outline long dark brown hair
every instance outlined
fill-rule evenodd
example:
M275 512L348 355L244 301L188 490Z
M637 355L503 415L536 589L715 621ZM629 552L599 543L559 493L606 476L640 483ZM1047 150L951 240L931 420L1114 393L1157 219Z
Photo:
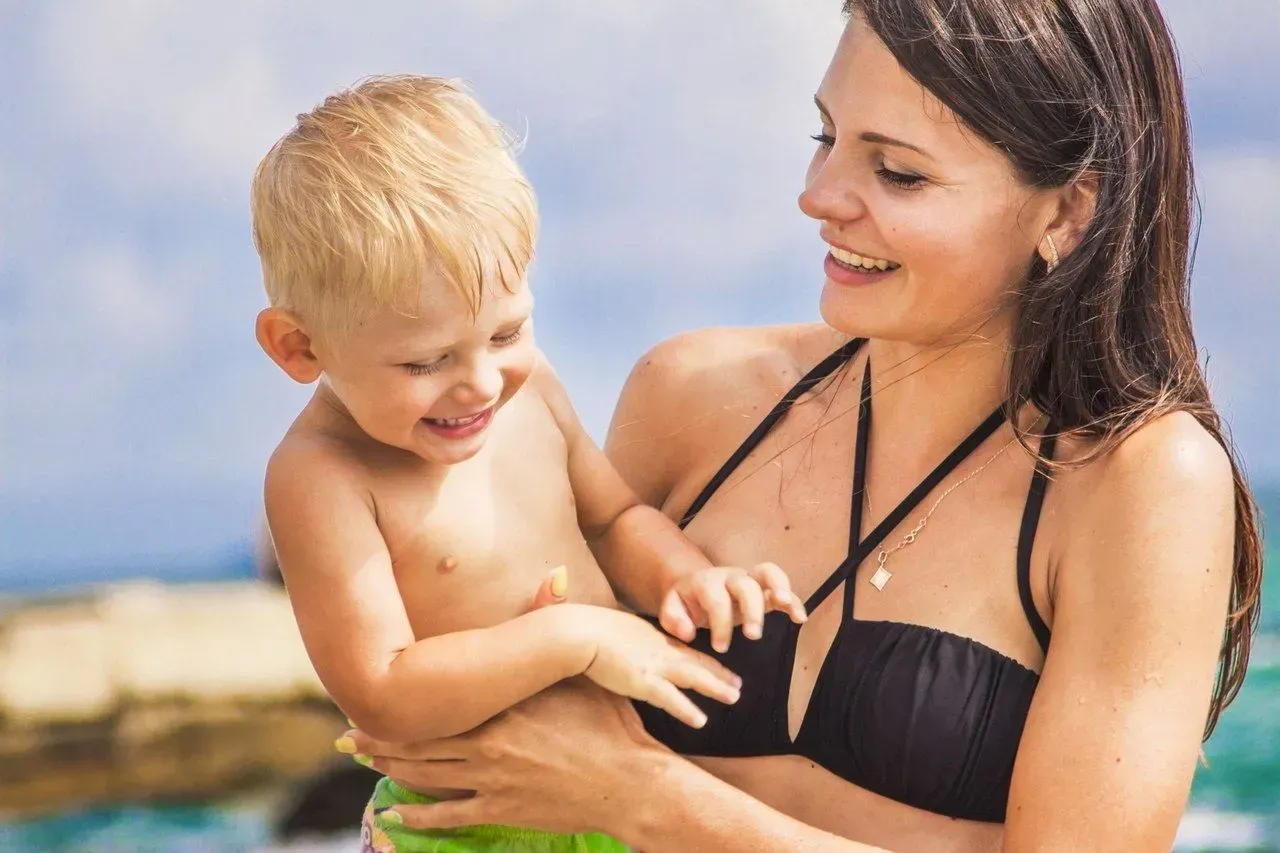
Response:
M1236 528L1230 610L1205 739L1242 685L1259 616L1262 552L1256 505L1211 397L1198 358L1190 321L1189 289L1196 204L1189 125L1178 59L1167 25L1153 0L845 0L844 12L862 17L907 71L976 133L1004 152L1027 185L1060 188L1088 171L1098 175L1097 210L1079 245L1050 273L1039 257L1017 297L1018 314L1010 352L1010 417L1028 401L1049 415L1056 429L1097 439L1085 463L1109 452L1135 431L1170 411L1188 411L1227 450L1234 471Z

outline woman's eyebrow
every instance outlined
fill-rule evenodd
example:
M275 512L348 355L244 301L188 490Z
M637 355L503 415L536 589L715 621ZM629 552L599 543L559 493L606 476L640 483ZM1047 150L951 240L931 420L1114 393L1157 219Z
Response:
M900 147L910 150L930 159L934 159L927 151L914 145L901 140L872 131L868 131L860 134L859 138L866 142L877 144Z
M898 147L910 150L930 159L935 159L928 152L921 148L905 141L873 131L865 131L859 135L859 139L865 142ZM824 122L831 125L835 124L829 111L822 102L819 96L815 94L814 102Z
M814 96L814 102L823 120L829 123L833 123L829 112L816 93Z

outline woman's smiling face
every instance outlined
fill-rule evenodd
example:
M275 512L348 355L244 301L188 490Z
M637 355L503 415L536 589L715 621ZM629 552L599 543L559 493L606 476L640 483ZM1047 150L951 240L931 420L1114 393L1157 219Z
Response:
M1018 177L1006 155L973 133L904 69L866 23L856 15L850 19L816 97L822 128L799 202L804 213L820 222L820 234L833 250L825 261L826 278L821 300L821 314L830 326L851 335L930 345L981 329L984 336L999 335L1008 325L1013 293L1027 276L1040 239L1053 215L1056 192L1028 187Z

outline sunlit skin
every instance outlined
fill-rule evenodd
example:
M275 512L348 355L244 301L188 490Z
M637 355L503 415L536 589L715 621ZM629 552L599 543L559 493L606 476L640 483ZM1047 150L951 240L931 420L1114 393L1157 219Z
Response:
M1036 251L1046 252L1044 236L1054 230L1059 250L1070 251L1082 222L1070 222L1062 190L1035 190L1020 182L1006 156L975 136L907 74L864 22L852 19L814 99L820 125L799 203L803 212L818 222L820 236L831 246L894 262L902 267L862 286L826 277L819 304L824 321L848 335L875 339L879 368L911 362L914 368L930 360L926 351L944 352L963 342L990 341L996 347L982 347L986 375L997 375L994 355L1008 337L1013 292L1027 275Z
M1034 460L1015 444L941 506L919 539L892 557L893 583L880 594L867 583L876 561L861 565L853 617L927 625L972 639L1042 674L1019 749L1005 825L952 820L861 789L796 756L692 759L724 784L657 747L620 734L613 703L593 693L576 696L575 728L560 735L556 718L536 703L487 729L487 739L439 742L419 750L362 741L382 758L376 765L409 783L464 778L481 796L448 807L402 808L407 824L434 827L517 819L555 828L586 821L615 832L640 849L1025 851L1029 850L1168 850L1185 804L1205 722L1226 611L1233 548L1232 475L1223 449L1186 413L1154 420L1097 463L1054 474L1031 554L1031 590L1035 608L1054 633L1045 658L1023 613L1015 581L1015 549ZM868 336L875 399L862 534L866 533L1003 399L1014 290L1053 243L1068 257L1091 217L1097 182L1089 174L1062 188L1034 189L1021 183L1005 155L969 132L903 68L857 16L850 21L817 94L818 143L799 202L831 247L901 265L891 272L860 274L815 257L823 324L698 331L663 342L638 362L622 393L605 450L640 498L676 518L788 387L847 338ZM766 555L786 568L800 597L813 591L845 554L860 354L844 377L801 400L685 530L715 563L743 564ZM843 612L833 594L801 630L787 713L793 736ZM991 459L1012 435L1006 424L955 471L948 485ZM1079 437L1060 440L1055 457L1068 463L1091 447ZM448 765L391 759L442 755L465 759ZM930 504L932 497L886 541L895 542ZM1018 415L1034 429L1040 414L1029 407ZM585 792L613 791L605 804ZM662 784L637 786L635 778L657 778Z
M780 568L765 564L746 569L712 566L664 515L640 503L583 429L559 381L534 343L528 286L491 287L476 312L446 281L425 284L414 310L374 309L351 329L323 330L279 306L259 315L256 335L267 354L298 382L319 382L316 392L270 458L264 491L272 539L309 658L330 695L356 723L385 737L414 741L464 732L544 688L579 674L620 695L649 702L693 726L706 719L679 687L726 702L736 701L739 680L722 665L670 639L650 623L616 608L615 594L651 613L663 610L667 630L691 632L700 623L728 636L736 622L757 633L765 609L786 609L803 619ZM423 790L443 799L465 793L465 787L427 786Z
M328 344L323 337L312 345L317 357L326 365L315 402L335 409L334 428L348 424L353 440L371 439L386 446L402 449L431 464L453 465L471 458L483 447L488 431L485 427L459 437L444 434L430 419L457 419L487 413L496 414L523 386L534 367L537 355L532 326L533 297L527 285L522 281L512 290L493 286L473 319L458 292L446 287L424 288L417 309L412 314L383 308L358 327ZM485 414L477 426L493 422Z

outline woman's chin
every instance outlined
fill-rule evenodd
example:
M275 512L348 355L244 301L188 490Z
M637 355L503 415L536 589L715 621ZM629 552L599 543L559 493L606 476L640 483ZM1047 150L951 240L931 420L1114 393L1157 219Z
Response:
M888 309L882 296L877 294L852 292L844 286L835 284L828 280L824 284L819 305L820 318L829 326L839 332L854 338L896 339L909 330L890 320L896 313Z

